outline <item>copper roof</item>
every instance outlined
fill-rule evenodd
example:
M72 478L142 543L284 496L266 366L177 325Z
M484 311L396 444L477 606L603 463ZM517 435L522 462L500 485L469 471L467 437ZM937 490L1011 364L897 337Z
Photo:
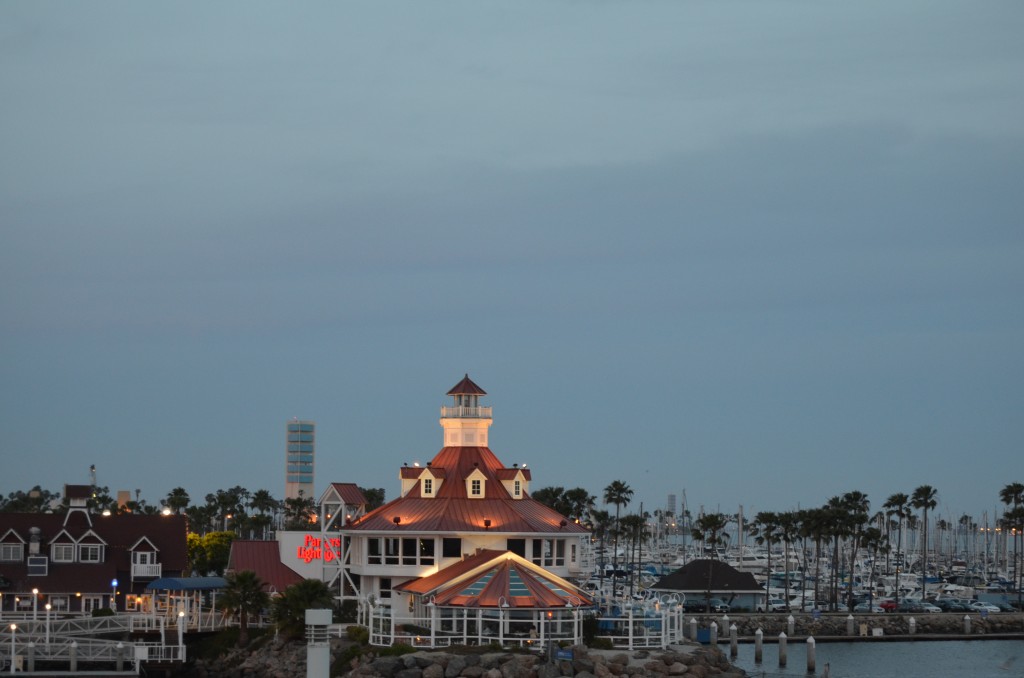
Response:
M278 541L235 540L231 543L228 570L232 572L252 571L267 584L266 588L272 591L281 592L289 586L303 580L303 577L285 565L281 561Z
M570 521L556 511L524 494L522 498L513 498L504 487L499 476L504 467L491 450L485 447L444 447L434 459L429 469L434 476L445 478L433 497L423 497L418 483L405 496L397 498L346 526L345 530L423 532L464 532L489 530L498 532L537 533L563 532L567 534L587 533L586 529ZM467 495L466 479L477 470L485 479L484 498L472 498ZM402 467L402 478L417 478L426 468Z
M467 373L461 381L449 390L448 395L486 395L486 392L476 384L469 378Z
M329 486L334 489L345 505L360 506L367 504L367 500L358 486L353 483L333 483Z
M485 607L538 608L593 607L593 600L572 584L511 552L492 550L480 550L476 554L432 575L403 583L394 588L399 591L405 591L423 596L430 595L436 605L455 607Z

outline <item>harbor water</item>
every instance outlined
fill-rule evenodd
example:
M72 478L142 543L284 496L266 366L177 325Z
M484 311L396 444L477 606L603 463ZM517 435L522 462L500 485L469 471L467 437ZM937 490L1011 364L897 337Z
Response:
M818 643L816 647L816 675L822 675L828 663L832 678L999 678L1024 677L1024 640L973 640L967 641L858 642L852 643ZM754 646L750 644L739 645L738 656L733 663L753 677L807 676L806 645L802 643L790 643L787 653L787 668L778 667L778 647L774 644L764 644L762 664L754 664ZM723 648L728 653L728 645Z

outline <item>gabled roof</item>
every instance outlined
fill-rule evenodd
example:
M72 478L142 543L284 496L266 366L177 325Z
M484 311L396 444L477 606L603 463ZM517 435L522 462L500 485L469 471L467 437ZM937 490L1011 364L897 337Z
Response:
M469 378L467 373L461 381L449 390L448 395L486 395L486 392L476 384Z
M698 559L690 562L674 572L663 577L650 588L661 590L688 592L764 592L751 573L739 571L724 562L710 559Z
M394 590L430 597L436 605L452 607L491 608L502 607L536 609L575 607L589 607L594 604L592 599L569 582L511 552L492 550L482 550L435 574L399 584Z
M278 541L236 540L231 543L228 568L230 572L252 571L267 584L267 589L276 592L284 591L288 586L302 581L303 577L285 565L281 561Z
M343 504L353 506L362 506L366 504L367 500L358 486L353 483L331 483L321 496L318 503L323 503L328 494L332 492L336 494Z
M423 497L418 483L405 496L397 498L347 525L343 531L459 532L486 531L496 532L581 534L588 531L542 503L525 496L521 499L513 499L497 477L495 471L504 467L491 450L485 447L447 447L440 450L429 469L437 476L441 471L447 479L432 497ZM468 498L465 481L474 471L480 471L487 480L484 498ZM395 517L401 518L398 523L393 522ZM425 468L415 469L421 473Z
M65 525L65 515L38 513L0 513L0 534L13 533L8 540L27 541L33 527L39 527L41 544L50 544L55 539L96 544L105 544L104 561L99 563L51 563L46 576L28 576L26 562L3 563L3 573L16 590L30 590L34 587L51 594L98 592L109 591L111 579L118 578L123 589L129 586L132 565L130 548L145 536L160 549L160 563L165 574L179 573L185 569L187 560L187 518L179 515L147 515L135 514L96 516L91 526L87 521L68 521ZM71 511L84 515L83 511Z

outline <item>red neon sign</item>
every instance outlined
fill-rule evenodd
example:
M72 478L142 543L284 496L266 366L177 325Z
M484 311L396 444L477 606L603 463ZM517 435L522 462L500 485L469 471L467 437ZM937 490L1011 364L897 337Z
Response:
M323 560L325 563L340 558L341 538L321 539L310 534L306 534L303 544L297 546L297 558L308 564L315 560Z

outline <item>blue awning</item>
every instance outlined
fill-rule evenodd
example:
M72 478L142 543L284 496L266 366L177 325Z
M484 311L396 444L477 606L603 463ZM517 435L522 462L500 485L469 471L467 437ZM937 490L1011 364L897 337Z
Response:
M205 590L222 589L226 587L227 583L225 578L221 577L167 577L158 579L146 585L146 590L192 591Z

